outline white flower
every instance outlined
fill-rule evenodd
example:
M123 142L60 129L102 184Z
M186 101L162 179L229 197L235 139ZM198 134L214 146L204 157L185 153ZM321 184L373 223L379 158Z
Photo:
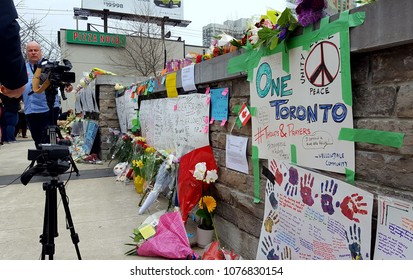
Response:
M206 163L204 162L200 162L195 165L195 169L193 175L197 180L204 180L206 169Z
M206 175L206 179L205 180L207 184L212 183L216 181L218 179L217 170L214 169L214 170L207 171Z
M258 31L262 29L260 28L255 27L250 30L250 36L248 38L251 43L251 44L255 44L259 40Z

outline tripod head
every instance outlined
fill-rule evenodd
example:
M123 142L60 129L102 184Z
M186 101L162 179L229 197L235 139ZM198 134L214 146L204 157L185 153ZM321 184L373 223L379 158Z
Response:
M22 184L27 185L34 175L46 174L52 177L56 177L66 172L70 167L72 162L74 163L69 150L67 146L60 145L54 144L40 144L40 149L29 149L28 154L28 159L32 161L32 166L26 171L21 175L21 180ZM33 164L37 161L36 165Z
M62 136L58 127L56 126L49 126L45 132L45 138L48 137L48 144L40 144L38 149L28 149L28 160L31 160L30 168L21 175L21 183L25 185L29 183L33 176L38 175L47 175L52 177L56 177L64 173L72 166L79 177L79 171L71 155L69 147L72 143L68 140L61 140Z

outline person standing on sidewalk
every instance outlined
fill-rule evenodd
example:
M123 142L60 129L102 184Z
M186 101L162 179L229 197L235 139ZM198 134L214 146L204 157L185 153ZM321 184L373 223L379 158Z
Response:
M20 98L15 98L9 97L0 92L0 99L2 100L3 108L3 113L4 115L1 120L2 138L1 142L6 143L12 143L16 142L15 133L15 128L18 122L18 114L20 103Z
M38 65L42 60L42 53L40 45L37 42L33 41L27 44L26 51L28 60L26 64L28 79L29 80L23 93L24 110L28 127L37 149L39 148L39 144L45 143L44 138L48 125L56 125L53 121L52 115L54 110L50 110L47 101L45 92L38 93L34 93L32 89L32 79L37 68L42 66ZM59 97L56 93L54 108L58 107L60 106Z
M26 117L24 113L24 103L21 99L20 102L20 108L18 112L19 120L17 126L16 124L15 133L15 137L17 137L20 133L21 130L21 137L24 138L28 138L27 135L27 128Z

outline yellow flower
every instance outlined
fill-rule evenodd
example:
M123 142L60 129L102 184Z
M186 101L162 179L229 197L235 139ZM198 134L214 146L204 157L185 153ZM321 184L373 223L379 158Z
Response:
M140 168L142 168L144 165L142 161L143 160L139 160L136 165L137 166Z
M145 152L148 153L154 153L156 151L154 147L149 147L145 149Z
M198 205L200 209L204 209L204 204L206 207L208 212L210 213L214 211L216 207L216 200L211 196L203 196L200 200Z

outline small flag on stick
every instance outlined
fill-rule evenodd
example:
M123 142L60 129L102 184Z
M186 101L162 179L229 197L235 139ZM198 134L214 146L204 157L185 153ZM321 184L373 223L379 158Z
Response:
M244 102L240 110L238 117L236 121L238 128L242 128L241 127L246 125L246 123L250 120L251 116L251 114L246 104Z

